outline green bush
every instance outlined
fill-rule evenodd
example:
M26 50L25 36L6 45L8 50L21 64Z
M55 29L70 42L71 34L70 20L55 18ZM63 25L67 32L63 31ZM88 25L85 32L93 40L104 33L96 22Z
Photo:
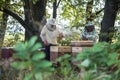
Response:
M115 77L115 73L116 75L116 79L114 80L119 80L120 78L118 76L120 72L120 68L119 70L120 64L120 60L118 59L119 55L119 49L117 48L118 46L118 42L116 43L111 43L111 44L103 42L102 43L98 42L100 43L96 43L91 49L87 48L82 52L77 55L76 59L73 60L76 61L81 61L80 65L79 63L78 66L80 69L84 69L86 73L87 72L88 72L92 74L93 75L93 79L100 80L104 80L102 79L107 80L105 79L109 80L113 80ZM110 70L111 68L115 66L116 68L117 66L117 70L113 70L111 73ZM98 79L96 78L100 77L102 78ZM85 74L84 72L83 74Z
M87 48L82 52L77 55L76 58L72 58L71 55L67 54L62 56L57 59L57 63L59 63L58 67L56 68L53 67L51 62L47 61L44 59L45 55L43 52L39 52L38 49L42 47L40 43L36 43L37 38L35 37L34 37L29 41L24 43L20 43L14 47L14 49L16 52L16 54L14 54L14 58L18 60L16 61L11 64L12 66L13 67L19 71L19 75L18 78L22 80L60 80L120 80L120 64L119 55L120 51L119 47L120 41L118 40L117 42L109 44L110 43L101 42L103 43L97 43L91 48ZM70 63L75 61L80 61L81 63L77 65L80 68L81 72L78 72L74 71L74 66L70 65L72 64ZM111 71L111 68L113 67L117 68ZM50 76L48 75L51 74ZM51 73L52 71L52 75Z
M53 66L52 68L52 63L48 61L45 60L44 57L45 59L45 54L42 52L38 51L38 49L40 49L42 47L40 43L36 43L37 37L32 37L30 40L30 41L24 43L20 43L15 46L14 49L16 52L14 55L14 58L18 60L12 63L11 62L11 66L20 71L20 74L22 73L22 75L23 79L21 80L43 80L44 77L48 75L46 74L52 73L50 72L54 70ZM20 75L18 76L22 77Z

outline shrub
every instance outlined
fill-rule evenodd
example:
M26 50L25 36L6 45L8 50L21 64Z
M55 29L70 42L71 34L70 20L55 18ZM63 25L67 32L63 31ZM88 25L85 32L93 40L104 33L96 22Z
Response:
M51 71L55 70L52 68L52 63L48 61L45 60L44 57L45 59L45 54L42 52L38 51L38 49L42 47L40 43L36 43L37 37L35 36L31 38L30 41L24 43L22 42L18 44L14 47L14 50L17 52L14 54L14 58L18 60L12 63L11 64L12 68L13 66L14 68L19 70L21 72L18 74L22 74L23 79L21 80L44 80L42 79L46 77L44 76L48 76L46 75L52 72Z

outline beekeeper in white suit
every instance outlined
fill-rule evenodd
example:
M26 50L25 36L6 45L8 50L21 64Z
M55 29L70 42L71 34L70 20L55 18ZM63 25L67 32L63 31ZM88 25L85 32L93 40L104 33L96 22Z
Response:
M57 45L58 43L57 44L58 38L59 37L63 37L62 33L59 31L59 27L58 27L55 19L53 18L52 18L48 20L46 24L43 28L41 32L40 36L44 44L46 56L46 60L50 60L50 46Z

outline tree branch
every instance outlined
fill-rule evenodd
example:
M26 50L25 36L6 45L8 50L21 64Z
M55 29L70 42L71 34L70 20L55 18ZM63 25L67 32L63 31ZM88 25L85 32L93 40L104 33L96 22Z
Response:
M61 1L62 0L59 0L59 1L56 6L57 7L58 7Z
M105 9L103 7L102 9L96 12L95 14L98 15L100 13Z
M19 22L25 29L27 31L31 34L30 32L30 28L29 30L27 26L29 26L29 25L25 23L26 22L15 13L11 11L6 8L2 7L1 9L0 7L0 11L1 11L11 16Z

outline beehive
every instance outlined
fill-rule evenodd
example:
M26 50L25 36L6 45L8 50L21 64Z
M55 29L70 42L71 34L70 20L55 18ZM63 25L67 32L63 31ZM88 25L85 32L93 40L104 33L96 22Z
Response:
M75 58L77 54L81 52L86 48L91 48L94 44L94 42L92 41L71 41L72 51L72 57L74 57ZM81 62L73 62L74 65L76 65L80 63Z

